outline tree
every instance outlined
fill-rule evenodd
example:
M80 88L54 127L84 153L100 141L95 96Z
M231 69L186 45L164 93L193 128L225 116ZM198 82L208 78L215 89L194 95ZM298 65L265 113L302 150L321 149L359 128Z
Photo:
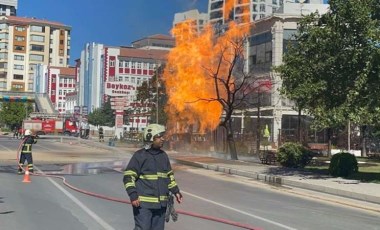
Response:
M165 110L167 99L166 91L165 86L161 81L162 75L165 65L161 65L156 69L154 74L151 79L142 83L142 85L137 88L137 100L142 107L148 108L148 112L150 117L150 123L167 124L167 116ZM158 112L156 111L158 107ZM133 109L132 112L133 115Z
M236 110L245 108L249 103L249 97L256 89L261 87L260 82L262 79L246 72L245 67L246 62L244 54L250 27L249 24L238 25L232 21L225 30L220 33L215 31L210 26L205 29L205 32L199 35L191 29L191 23L185 23L173 29L173 33L177 40L177 44L175 48L171 50L168 58L168 62L164 72L164 76L168 97L168 106L166 110L169 116L169 126L178 130L188 132L192 132L195 126L200 133L206 130L213 130L220 126L226 130L228 147L231 159L238 159L232 127L232 116Z
M94 109L88 116L88 122L93 125L98 126L106 126L113 127L115 124L115 117L114 110L111 109L111 103L109 98L102 106L101 108Z
M32 111L33 113L33 107L31 103L29 102L25 103L17 102L3 102L1 106L0 115L0 122L5 124L8 126L13 128L13 127L17 126L21 127L23 120L28 117L28 116Z
M317 13L306 16L300 21L298 31L295 37L296 44L290 47L284 58L284 64L275 69L281 74L283 82L281 91L287 97L294 100L299 110L303 110L314 118L314 126L320 128L328 128L330 134L332 128L345 124L349 121L363 125L374 123L379 120L380 105L378 100L380 87L379 71L380 65L380 39L379 8L375 0L330 0L330 11L322 16Z

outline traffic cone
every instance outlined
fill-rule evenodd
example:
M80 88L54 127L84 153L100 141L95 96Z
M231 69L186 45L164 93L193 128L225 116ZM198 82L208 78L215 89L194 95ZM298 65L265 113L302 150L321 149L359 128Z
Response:
M22 182L26 183L30 183L31 182L30 177L30 175L28 167L26 167L26 168L23 180Z

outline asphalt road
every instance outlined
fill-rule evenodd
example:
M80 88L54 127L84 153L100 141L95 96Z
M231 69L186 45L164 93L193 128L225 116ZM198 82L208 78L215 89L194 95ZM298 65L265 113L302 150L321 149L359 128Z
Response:
M274 230L281 229L380 229L379 222L379 214L368 212L297 196L291 195L285 192L286 188L272 187L247 178L223 174L212 171L180 165L174 165L176 179L184 194L184 203L176 206L178 210L191 213L228 220L264 229ZM11 230L16 229L23 230L52 229L56 230L65 229L108 229L133 229L133 221L131 209L129 204L101 199L75 191L64 185L62 179L38 176L31 176L32 183L22 183L23 176L15 174L16 170L16 151L19 141L0 137L0 229ZM127 201L128 197L123 188L121 171L129 159L130 153L111 152L107 150L66 141L62 143L58 140L39 140L34 149L33 154L36 168L42 172L64 176L67 183L88 192ZM169 230L191 230L195 229L216 230L243 229L228 225L181 214L177 223L169 222L165 228Z

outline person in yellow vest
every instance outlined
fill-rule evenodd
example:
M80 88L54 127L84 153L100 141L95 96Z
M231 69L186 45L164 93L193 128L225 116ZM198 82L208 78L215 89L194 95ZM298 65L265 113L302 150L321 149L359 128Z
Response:
M22 147L19 162L18 174L22 174L23 170L22 169L25 163L26 160L28 164L27 166L29 171L29 172L33 173L34 172L33 165L32 149L32 145L37 143L36 136L33 136L31 130L25 130L25 135L22 141Z
M130 198L133 208L133 212L135 224L134 230L164 230L165 220L165 216L168 204L169 196L169 192L174 194L178 203L182 203L182 196L175 179L167 153L162 150L164 140L165 127L157 124L149 124L144 131L144 140L147 145L143 148L134 153L125 170L123 180L125 188Z

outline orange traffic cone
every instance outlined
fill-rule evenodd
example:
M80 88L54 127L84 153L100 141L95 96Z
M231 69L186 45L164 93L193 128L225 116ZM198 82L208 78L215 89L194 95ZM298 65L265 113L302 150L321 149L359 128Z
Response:
M28 167L26 167L26 168L23 180L22 182L26 183L30 183L31 182L30 177L30 175Z

